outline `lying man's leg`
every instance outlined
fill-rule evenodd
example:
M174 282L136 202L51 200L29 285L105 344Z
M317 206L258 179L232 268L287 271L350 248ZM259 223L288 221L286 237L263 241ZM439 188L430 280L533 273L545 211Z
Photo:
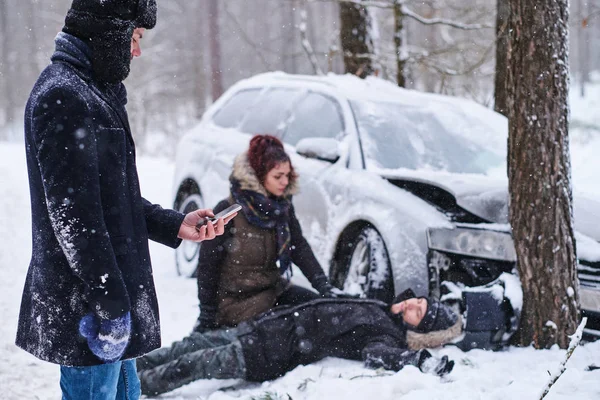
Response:
M170 347L163 347L141 357L136 360L137 368L138 372L153 368L167 363L177 359L185 354L204 349L220 347L231 343L237 340L236 328L231 328L226 330L222 329L207 332L203 333L193 332L187 337L178 342L174 342Z
M185 354L175 360L151 369L138 372L141 383L142 394L149 395L156 395L170 391L197 380L204 379L244 379L246 375L246 367L240 342L236 340L228 345L212 348L208 348Z

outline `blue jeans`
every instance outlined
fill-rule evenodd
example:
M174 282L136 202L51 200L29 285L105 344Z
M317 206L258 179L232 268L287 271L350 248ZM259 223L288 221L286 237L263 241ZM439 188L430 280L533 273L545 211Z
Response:
M135 360L127 360L114 363L87 367L73 367L61 366L60 384L62 392L62 400L138 400L141 394L140 387L140 382L137 375Z

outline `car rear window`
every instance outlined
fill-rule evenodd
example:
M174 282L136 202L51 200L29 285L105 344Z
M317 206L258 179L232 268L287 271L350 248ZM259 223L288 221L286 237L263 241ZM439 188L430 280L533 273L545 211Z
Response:
M213 122L217 125L226 128L233 128L238 127L244 116L251 107L254 102L259 98L261 89L246 89L248 90L243 90L235 94L213 117Z
M344 133L344 127L338 104L332 99L322 94L310 92L294 107L292 115L284 135L283 140L292 145L296 145L302 138L338 138Z
M284 129L292 108L297 101L302 92L296 89L272 88L264 93L252 104L250 112L247 113L241 125L240 130L247 133L254 134L271 134L279 136Z

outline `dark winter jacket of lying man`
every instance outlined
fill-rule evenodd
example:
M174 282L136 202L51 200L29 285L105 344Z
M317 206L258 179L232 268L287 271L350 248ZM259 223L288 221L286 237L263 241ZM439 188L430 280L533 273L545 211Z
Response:
M277 378L298 366L312 363L327 357L336 357L353 360L363 360L367 368L382 368L397 371L408 365L416 366L422 371L442 376L452 370L454 363L445 356L438 358L425 349L460 340L466 335L462 317L449 306L434 299L417 298L410 290L399 295L391 306L380 301L361 299L320 299L292 307L278 307L235 328L210 331L202 333L196 332L167 348L162 348L136 360L143 394L157 395L201 379L244 379L252 381L263 381ZM504 318L506 323L510 324L510 318L503 310L503 301L497 302L488 290L476 295L480 298L488 297L478 304L492 308L481 313L470 310L473 317L487 316Z

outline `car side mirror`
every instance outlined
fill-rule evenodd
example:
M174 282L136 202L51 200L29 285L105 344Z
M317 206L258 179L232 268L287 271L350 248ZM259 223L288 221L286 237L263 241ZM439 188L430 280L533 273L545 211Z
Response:
M301 139L296 145L296 152L305 157L335 163L340 158L341 154L338 141L331 138L318 138L309 138Z

